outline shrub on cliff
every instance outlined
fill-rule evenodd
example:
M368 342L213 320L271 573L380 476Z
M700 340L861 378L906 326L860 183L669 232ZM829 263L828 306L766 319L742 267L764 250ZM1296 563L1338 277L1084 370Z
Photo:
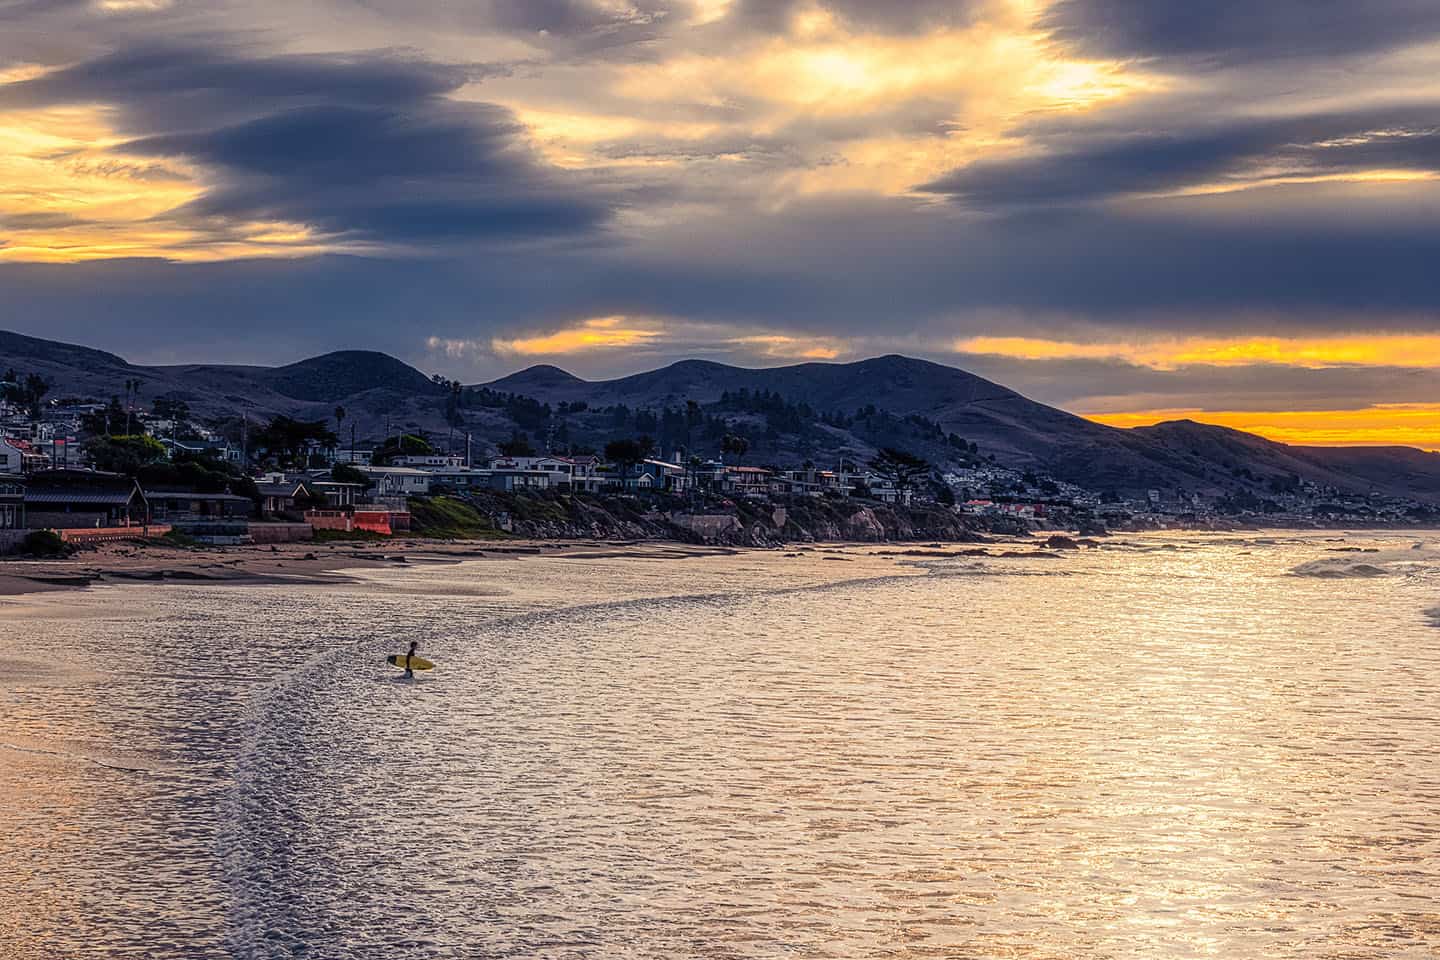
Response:
M409 499L409 509L411 516L412 532L420 536L450 539L469 539L492 538L502 535L491 524L489 520L468 504L460 500L444 496L422 498L418 497Z

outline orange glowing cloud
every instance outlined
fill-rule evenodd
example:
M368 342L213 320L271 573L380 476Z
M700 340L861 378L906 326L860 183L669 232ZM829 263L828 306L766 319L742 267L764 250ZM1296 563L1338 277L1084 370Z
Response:
M783 360L831 360L853 352L853 345L841 338L804 336L768 331L738 331L724 325L673 318L615 316L589 318L572 325L524 336L484 339L429 337L425 344L430 351L455 359L474 356L525 357L570 357L625 348L664 348L676 353L716 353L739 354L749 358Z
M664 332L659 326L647 324L642 325L629 318L621 316L586 319L578 326L539 336L511 339L496 338L491 341L491 349L500 356L529 356L562 355L617 348L634 347L663 336Z
M128 156L118 149L123 139L110 128L108 112L92 105L0 112L0 222L5 228L0 260L60 263L119 257L157 257L180 261L202 261L249 257L309 255L338 248L303 225L285 222L228 223L213 229L183 221L173 213L204 194L203 172L181 161ZM14 68L2 79L14 83L37 75L34 70Z
M747 347L757 348L760 353L768 357L815 360L833 360L840 356L845 349L839 341L828 338L814 339L772 334L736 337L729 339L727 343Z
M1189 419L1257 434L1272 440L1291 444L1321 446L1400 445L1440 452L1440 403L1414 403L1410 404L1386 404L1356 409L1292 411L1240 411L1158 410L1085 415L1091 420L1116 427L1129 428L1178 419Z
M1316 369L1339 366L1440 367L1440 335L1383 334L1317 337L1195 337L1151 340L1140 342L1084 342L1038 338L981 336L962 339L953 344L956 352L1036 360L1086 359L1116 361L1163 370L1202 365L1227 367L1268 364Z

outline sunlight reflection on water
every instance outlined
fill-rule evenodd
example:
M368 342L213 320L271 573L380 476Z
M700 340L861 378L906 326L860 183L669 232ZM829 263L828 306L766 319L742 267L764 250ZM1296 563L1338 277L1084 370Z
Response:
M317 957L1431 957L1440 946L1440 883L1437 640L1424 611L1434 607L1440 564L1399 537L1356 559L1385 567L1386 576L1290 576L1291 570L1348 548L1322 536L1144 538L1057 560L924 560L908 567L852 550L852 562L771 554L675 561L525 559L367 574L355 588L109 589L44 602L65 619L12 618L0 655L0 795L7 801L0 847L0 954L21 960L82 955ZM405 684L379 660L414 638L441 669Z

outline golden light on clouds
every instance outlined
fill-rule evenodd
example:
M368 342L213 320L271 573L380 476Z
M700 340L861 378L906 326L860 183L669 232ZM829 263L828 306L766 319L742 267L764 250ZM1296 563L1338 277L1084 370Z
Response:
M0 112L0 261L60 263L109 258L158 257L181 261L210 261L250 257L311 255L340 248L303 224L283 222L228 223L207 229L182 220L174 213L205 194L204 172L177 159L126 156L121 148L124 140L110 128L108 110L93 106L71 106ZM6 76L11 83L36 75L34 69L17 68Z
M538 336L513 339L494 338L490 344L495 353L504 356L530 356L563 355L600 350L637 346L662 336L664 332L659 326L637 325L634 320L621 316L586 319L577 326Z
M763 334L729 338L725 343L754 349L763 356L799 360L835 360L847 349L843 343L832 338L808 338L774 334Z
M427 348L451 358L487 355L506 357L575 357L626 348L668 349L680 353L723 353L775 360L832 360L851 351L851 345L842 338L798 335L768 331L738 331L727 325L677 319L617 315L585 319L572 325L518 337L482 339L428 337Z
M1338 366L1440 367L1440 334L1394 335L1317 336L1313 337L1190 337L1131 342L1083 342L1038 338L982 336L961 339L954 344L955 352L1037 360L1082 359L1116 361L1163 370L1195 365L1228 366L1275 364L1314 369Z
M1433 451L1440 450L1440 403L1413 403L1409 404L1385 404L1356 409L1289 411L1202 411L1190 409L1159 410L1085 415L1091 420L1116 427L1129 428L1178 419L1189 419L1257 434L1283 443L1320 446L1391 445L1410 446Z
M789 32L721 52L683 51L671 57L614 66L608 86L611 114L616 102L627 105L628 124L615 123L612 115L592 115L573 99L544 106L526 100L530 92L520 85L505 101L523 117L544 116L538 139L548 156L558 156L566 166L613 166L624 140L692 140L729 135L732 140L779 138L804 158L787 170L767 173L771 196L855 190L900 195L967 163L1020 150L1024 144L1008 133L1017 121L1032 113L1084 110L1164 87L1166 80L1131 62L1076 60L1061 53L1035 23L1040 12L1032 3L997 3L987 17L972 25L913 35L885 35L856 32L820 7L801 8ZM858 121L855 132L806 141L794 128L822 126ZM746 106L729 124L688 121L698 106L723 117L738 103ZM642 162L683 165L688 157L661 155ZM613 125L615 137L594 136Z

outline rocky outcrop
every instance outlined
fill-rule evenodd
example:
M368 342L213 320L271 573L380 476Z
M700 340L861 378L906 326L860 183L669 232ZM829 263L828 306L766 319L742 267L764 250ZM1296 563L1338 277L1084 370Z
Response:
M516 494L477 492L463 497L464 502L498 529L521 537L537 539L668 540L731 546L770 547L799 542L905 542L909 541L982 542L1000 519L1007 526L1006 533L1029 533L1002 518L977 518L934 503L904 507L852 500L797 499L780 505L748 502L716 502L701 510L686 501L658 499L643 502L633 497L566 496L552 493Z
M499 528L518 536L540 539L665 539L730 546L766 547L799 542L893 542L917 541L980 542L992 531L993 522L935 504L904 507L852 500L795 499L782 504L717 501L700 510L687 501L658 498L645 502L629 497L564 496L556 494L501 494L485 492L468 495L466 501ZM1025 533L1024 527L1006 532Z

